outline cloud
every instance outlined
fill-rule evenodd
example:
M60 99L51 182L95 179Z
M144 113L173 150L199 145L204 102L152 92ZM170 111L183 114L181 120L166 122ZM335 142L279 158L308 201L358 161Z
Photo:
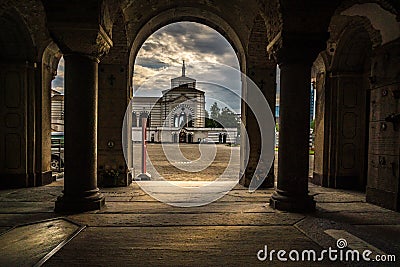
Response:
M136 64L142 67L153 69L162 69L167 67L169 66L165 63L159 60L154 58L150 58L142 57L143 58L139 58L136 60Z
M60 60L57 70L57 75L53 81L52 82L51 87L52 89L60 92L60 93L64 94L64 76L65 62L63 56Z
M186 75L195 79L199 82L197 88L206 92L206 98L207 106L211 105L214 101L208 101L207 98L227 102L226 105L234 108L236 113L240 111L240 98L233 93L222 88L228 88L240 95L241 91L241 79L239 69L239 63L235 51L226 39L216 31L209 27L198 23L190 22L181 22L168 25L162 28L149 37L140 49L136 58L134 70L134 87L141 95L152 96L161 96L161 91L170 88L170 79L181 75L182 59L186 60Z

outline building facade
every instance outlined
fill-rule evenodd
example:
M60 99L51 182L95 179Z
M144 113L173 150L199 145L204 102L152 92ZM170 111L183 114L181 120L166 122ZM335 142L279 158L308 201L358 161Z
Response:
M146 119L147 139L148 142L169 142L192 143L201 142L236 143L237 128L205 128L205 92L196 88L196 80L186 76L186 71L185 62L183 62L182 71L182 76L171 79L171 89L163 90L161 97L134 97L132 103L132 138L134 142L140 142L143 119Z
M64 130L64 95L57 91L53 89L52 88L51 103L51 131L54 132L63 132Z

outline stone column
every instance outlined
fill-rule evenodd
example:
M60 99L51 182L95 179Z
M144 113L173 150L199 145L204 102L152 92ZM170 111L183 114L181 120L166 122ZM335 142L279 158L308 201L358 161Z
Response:
M278 46L276 54L277 61L281 70L280 77L280 120L279 143L278 166L278 175L277 186L270 200L270 205L276 209L294 212L302 212L313 211L315 208L315 202L312 197L308 193L309 147L310 111L311 67L319 52L326 48L326 41L328 37L327 33L304 35L297 35L286 33L276 45Z
M315 203L311 196L308 195L308 177L309 155L310 104L310 88L311 64L306 62L284 63L280 64L281 73L280 112L279 151L278 162L278 178L276 190L272 196L270 202L272 207L280 210L295 211L307 211L315 209Z
M104 205L105 199L97 187L97 120L98 98L98 59L77 53L64 55L65 63L65 159L64 194L56 202L56 211L85 211L99 209Z
M54 16L47 16L47 22L48 28L51 36L64 55L65 63L65 134L64 153L65 161L64 184L64 191L62 196L57 199L55 207L56 211L77 212L100 209L106 201L97 186L97 130L98 108L98 63L110 50L113 45L111 37L113 20L102 18L109 17L108 6L101 1L92 1L89 8L84 5L70 5L65 1L44 1L44 7L47 14L58 14ZM85 17L85 24L78 23L72 18Z

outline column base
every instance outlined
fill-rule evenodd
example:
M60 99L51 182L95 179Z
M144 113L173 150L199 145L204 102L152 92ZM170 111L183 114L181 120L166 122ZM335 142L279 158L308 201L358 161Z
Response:
M150 181L151 179L151 175L148 173L142 173L138 175L135 180L138 181Z
M316 205L316 204L312 196L306 195L298 195L290 196L284 195L279 192L275 191L271 197L270 200L270 206L275 209L283 211L294 212L311 212L315 211Z
M104 206L105 202L105 197L100 193L98 189L93 193L92 191L86 192L80 195L71 195L73 196L66 195L60 196L55 203L55 212L61 212L61 213L65 212L69 213L72 212L83 212L96 210L100 210Z

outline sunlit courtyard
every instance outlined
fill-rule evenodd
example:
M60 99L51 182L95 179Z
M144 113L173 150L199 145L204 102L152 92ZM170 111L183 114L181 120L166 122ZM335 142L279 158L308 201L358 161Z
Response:
M228 145L202 144L147 144L147 151L148 155L147 162L147 172L152 175L152 180L187 181L213 181L218 179L225 180L237 180L239 176L240 166L240 146L233 147ZM141 148L140 144L135 144L133 149L134 151L134 173L140 172L141 160Z

